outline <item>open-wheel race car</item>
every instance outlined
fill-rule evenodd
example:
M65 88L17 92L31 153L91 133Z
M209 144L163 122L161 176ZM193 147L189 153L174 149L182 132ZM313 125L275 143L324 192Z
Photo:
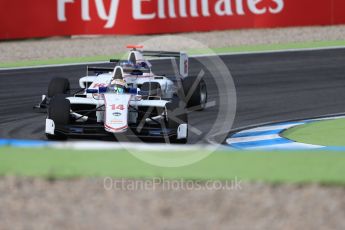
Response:
M165 140L171 142L186 143L188 136L188 111L195 110L201 111L205 109L207 101L207 91L205 81L200 77L194 77L188 76L188 57L186 53L180 52L146 51L141 50L143 46L127 46L130 50L128 60L110 60L117 65L113 68L88 67L88 71L94 74L80 78L79 83L81 88L72 93L68 78L55 78L50 82L47 95L43 95L43 100L36 108L47 108L47 115L45 129L45 133L48 139L57 139L62 140L71 137L116 137L120 135L129 138L133 137ZM174 76L157 75L152 72L152 64L144 57L160 57L175 59L176 69Z

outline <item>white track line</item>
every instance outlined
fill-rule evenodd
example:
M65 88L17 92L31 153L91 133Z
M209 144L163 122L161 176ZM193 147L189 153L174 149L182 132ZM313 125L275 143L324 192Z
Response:
M261 54L280 53L298 52L309 51L329 50L340 49L345 49L345 46L332 46L328 47L324 47L308 48L303 48L299 49L295 48L287 49L269 50L265 51L255 51L241 52L225 53L209 54L195 55L191 55L191 57L198 57L217 56L229 56L242 55Z
M225 141L229 144L232 144L248 142L261 141L265 140L269 140L281 138L278 134L274 134L272 135L262 135L258 136L240 137L236 137L228 139Z
M292 122L294 123L279 125L273 125L261 127L254 128L252 129L244 130L240 132L236 133L238 134L242 134L256 132L267 131L278 130L287 129L294 126L301 124L305 124L302 122Z
M116 142L94 141L71 141L69 142L56 142L52 143L47 147L51 147L61 149L85 150L119 150L119 149L123 150L152 151L199 151L215 150L219 147L216 145L180 145L158 144L152 143L148 144L144 143L120 142Z
M278 144L261 146L251 147L246 148L243 150L270 150L268 151L275 150L281 150L279 151L286 150L297 150L320 149L324 148L324 146L312 145L301 143L293 142L295 143L290 143Z

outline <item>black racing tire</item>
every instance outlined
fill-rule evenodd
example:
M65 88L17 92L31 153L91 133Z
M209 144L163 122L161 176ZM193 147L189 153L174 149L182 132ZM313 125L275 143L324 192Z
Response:
M48 110L48 118L54 121L56 127L57 126L65 125L69 124L70 120L70 101L66 99L66 95L57 95L52 98ZM55 133L54 135L48 134L46 134L47 138L51 140L64 140L68 138L64 135L59 133Z
M201 111L205 109L206 108L207 100L207 89L205 81L202 78L195 87L195 82L197 82L197 77L188 77L184 79L183 79L182 83L183 89L183 94L184 94L182 98L186 98L185 101L187 105L187 108L191 109L194 111ZM188 101L186 97L190 95L189 94L191 90L193 90L192 94L189 99Z
M68 79L64 78L55 78L50 81L48 88L47 96L50 98L51 98L59 94L67 94L70 89L70 83Z
M184 101L180 100L174 100L171 102L166 104L167 115L166 120L167 118L166 126L167 128L174 129L178 130L179 125L184 124L188 124L188 117L185 104ZM188 137L184 139L177 139L177 137L173 138L170 138L170 142L175 143L187 143L187 141Z
M70 117L70 101L66 99L66 95L55 95L57 96L53 97L50 103L48 110L48 118L54 121L55 124L62 125L66 125L69 123Z
M65 135L61 134L57 134L53 135L49 134L46 134L47 139L53 141L62 141L67 140L67 137Z

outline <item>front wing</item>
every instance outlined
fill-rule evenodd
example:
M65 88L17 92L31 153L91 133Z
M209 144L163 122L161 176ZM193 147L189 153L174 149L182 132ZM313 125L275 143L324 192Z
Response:
M157 139L157 140L166 138L173 139L183 139L187 138L187 124L182 124L176 129L159 127L155 126L145 126L139 129L138 126L130 125L128 129L125 133L117 134L110 133L105 130L103 123L91 124L77 124L59 125L55 125L53 121L47 118L46 123L46 133L52 135L62 135L73 138L97 138L95 139L113 138L118 136L125 137L129 139L137 138L144 139Z

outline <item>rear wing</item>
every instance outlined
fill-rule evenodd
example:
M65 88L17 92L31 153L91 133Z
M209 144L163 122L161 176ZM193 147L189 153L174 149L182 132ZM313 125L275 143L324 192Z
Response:
M152 57L175 58L176 59L178 63L173 63L177 65L175 69L178 69L180 76L184 78L188 76L189 72L189 61L187 53L181 52L159 51L140 51L135 49L130 52L130 53L128 61L132 61L132 57L134 59L133 63L136 63L136 60L142 60L144 55L145 56ZM105 67L87 67L87 76L89 72L93 72L97 75L104 73L111 72L115 71L114 70L113 68ZM144 68L139 69L137 68L133 69L124 67L123 70L126 72L130 72L133 74L137 73L139 76L141 72L142 73L151 72ZM109 61L116 64L116 67L120 61L121 60L112 59Z
M89 76L89 72L92 72L96 74L97 76L101 74L106 73L113 72L114 70L114 68L102 67L91 67L87 66L87 76Z
M179 64L179 69L178 67L179 73L182 77L187 77L188 75L189 63L187 54L183 52L179 52L161 51L147 51L143 50L145 51L141 51L142 55L145 56L155 57L172 58L176 58Z
M87 77L89 74L89 72L93 72L97 75L104 73L112 72L114 71L114 67L93 67L87 66ZM115 63L116 66L120 60L118 59L110 59L109 63Z
M92 72L98 75L105 73L110 73L114 72L114 68L104 67L87 67L87 76L89 76L89 72ZM150 73L150 70L145 68L138 68L124 67L120 67L122 68L124 72L129 73L133 75L141 75L144 73Z

